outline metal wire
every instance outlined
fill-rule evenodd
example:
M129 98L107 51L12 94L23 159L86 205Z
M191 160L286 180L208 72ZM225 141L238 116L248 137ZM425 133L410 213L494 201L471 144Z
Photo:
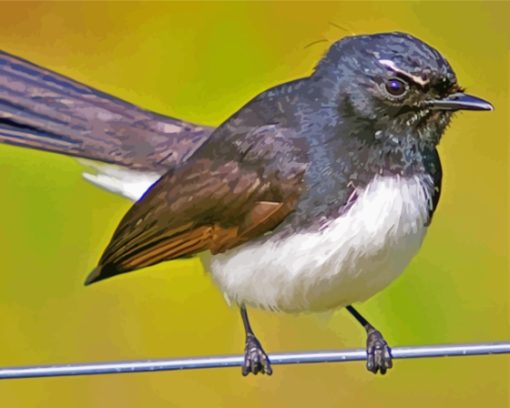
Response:
M66 376L110 374L149 372L232 367L243 365L243 356L213 356L211 357L135 361L56 365L46 366L32 366L5 368L0 368L0 379L11 379ZM396 347L392 349L392 355L394 359L402 359L482 355L501 354L510 354L510 341L505 342L464 344L439 345L408 347ZM273 354L269 355L272 365L344 362L366 360L366 351L359 349L354 350L324 351Z

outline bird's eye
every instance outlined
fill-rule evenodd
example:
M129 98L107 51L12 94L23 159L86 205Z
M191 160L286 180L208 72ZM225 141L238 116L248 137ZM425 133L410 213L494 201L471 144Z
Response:
M407 83L402 80L398 78L391 78L386 81L385 85L385 89L387 93L391 96L396 97L400 97L404 95L407 91L408 87Z

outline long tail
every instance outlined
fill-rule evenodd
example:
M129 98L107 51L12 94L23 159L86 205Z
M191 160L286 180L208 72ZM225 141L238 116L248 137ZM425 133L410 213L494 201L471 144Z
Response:
M0 143L4 143L65 154L124 166L136 170L162 172L184 160L204 142L212 132L213 128L196 125L140 109L133 105L19 58L0 51Z

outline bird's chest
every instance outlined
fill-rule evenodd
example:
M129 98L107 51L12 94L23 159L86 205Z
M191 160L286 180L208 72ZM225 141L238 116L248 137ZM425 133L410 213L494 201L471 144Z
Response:
M211 267L214 279L232 302L264 308L293 312L330 309L366 299L385 287L401 273L418 250L425 234L430 210L432 181L428 176L398 177L385 177L377 176L367 185L347 211L337 218L330 221L319 231L296 233L283 237L269 236L252 243L248 243L212 258Z

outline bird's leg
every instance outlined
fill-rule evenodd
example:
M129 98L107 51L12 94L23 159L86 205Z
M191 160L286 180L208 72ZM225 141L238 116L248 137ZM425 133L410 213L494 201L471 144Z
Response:
M240 309L246 335L244 358L244 362L242 368L242 372L243 376L247 376L250 372L256 375L260 372L264 374L272 375L272 370L271 365L268 357L254 333L250 325L246 309L243 305Z
M391 350L381 333L377 330L355 309L350 305L346 307L351 314L365 329L367 333L367 343L366 347L367 353L367 369L375 374L379 371L381 374L385 374L388 369L392 368L392 361Z

